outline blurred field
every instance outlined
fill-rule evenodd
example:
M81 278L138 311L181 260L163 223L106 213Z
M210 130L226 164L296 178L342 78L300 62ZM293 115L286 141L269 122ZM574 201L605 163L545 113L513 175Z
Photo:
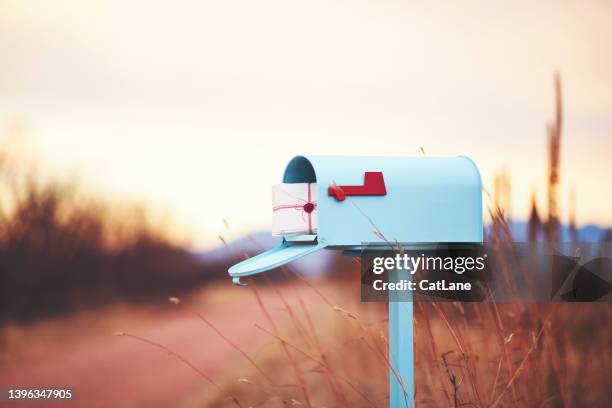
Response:
M25 161L11 150L11 146L0 145L0 325L12 322L31 322L50 317L59 316L104 306L115 301L141 303L176 294L184 294L216 278L225 277L227 263L207 262L185 249L185 243L170 234L162 221L153 217L145 204L125 202L112 198L83 193L81 184L64 180L48 181L34 164Z
M120 331L161 343L180 354L214 378L219 378L243 365L239 355L225 346L224 342L199 319L196 312L206 316L245 350L255 351L267 340L257 335L253 323L264 324L263 317L251 305L252 299L228 283L220 285L211 285L174 305L165 300L162 304L150 306L118 305L102 310L86 312L67 318L59 318L29 325L9 326L5 328L5 342L0 363L0 384L23 387L60 386L74 388L78 399L69 406L88 407L163 407L174 406L208 384L199 375L164 351L123 336L113 335ZM278 303L266 290L261 293L270 300L270 313L283 326L287 319ZM310 302L313 296L306 296L306 301ZM284 292L291 288L280 288Z

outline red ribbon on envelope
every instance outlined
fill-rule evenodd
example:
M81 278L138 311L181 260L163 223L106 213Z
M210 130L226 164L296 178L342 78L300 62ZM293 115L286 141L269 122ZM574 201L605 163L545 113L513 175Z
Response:
M307 199L304 204L295 204L281 205L273 207L273 212L285 209L294 209L302 211L302 216L307 213L308 221L307 219L309 235L313 233L312 226L312 213L316 207L316 202L312 201L311 183L308 183Z

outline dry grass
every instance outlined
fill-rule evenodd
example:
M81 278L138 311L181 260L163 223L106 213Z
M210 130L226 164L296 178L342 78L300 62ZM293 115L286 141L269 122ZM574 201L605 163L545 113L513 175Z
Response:
M605 407L611 391L607 376L612 360L609 354L612 336L606 326L612 317L612 308L608 304L468 303L416 303L415 311L416 404L424 407L459 406L492 407L514 406L537 407ZM388 378L386 305L381 303L360 303L356 275L324 285L335 297L308 304L308 314L315 316L316 333L311 332L303 311L290 313L290 324L281 328L256 326L252 335L269 337L269 341L263 348L244 359L244 364L216 380L222 391L210 389L188 402L186 406L222 407L236 405L226 395L232 395L244 406L384 407L388 405ZM312 289L301 281L288 282L299 292ZM299 308L299 300L293 297L286 305ZM231 339L226 339L228 347L236 348ZM316 334L318 345L312 339Z
M326 289L340 299L331 299L314 285L295 277L288 277L294 296L290 299L282 299L283 309L289 316L290 323L281 329L272 318L268 318L268 327L255 326L253 335L266 337L270 340L256 354L245 359L245 364L235 372L228 372L221 385L227 393L235 395L243 406L384 406L388 403L387 388L388 375L386 349L386 305L378 303L363 304L359 300L358 276L352 276L345 280L325 283ZM223 396L207 390L204 396L197 397L186 405L219 407L233 405ZM253 305L269 316L264 298L257 289L253 289ZM308 303L308 308L300 299L301 291L315 291L320 301ZM236 348L231 339L227 339L227 347ZM273 296L281 296L288 291L275 291ZM272 288L283 284L276 282L268 284ZM236 352L244 356L245 351L240 350ZM258 287L251 282L252 289Z

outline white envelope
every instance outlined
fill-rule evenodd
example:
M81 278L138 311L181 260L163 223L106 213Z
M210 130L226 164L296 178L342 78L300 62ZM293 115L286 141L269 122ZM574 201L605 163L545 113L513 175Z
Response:
M299 235L311 235L316 234L317 228L316 183L285 183L273 185L273 208L272 235L276 236Z

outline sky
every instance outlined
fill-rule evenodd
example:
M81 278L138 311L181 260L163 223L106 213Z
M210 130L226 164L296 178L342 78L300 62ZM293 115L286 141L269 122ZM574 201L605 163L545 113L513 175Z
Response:
M52 177L76 177L84 187L98 193L142 201L172 216L176 228L192 237L195 249L216 246L226 218L234 237L271 226L271 185L280 182L285 164L296 154L419 155L421 146L429 156L469 155L479 165L485 186L490 188L494 175L506 168L512 182L512 217L523 220L529 212L529 196L535 191L542 209L545 203L546 155L546 125L554 116L552 73L557 69L562 77L565 115L561 159L561 216L566 219L569 191L575 189L578 224L612 225L610 177L612 137L612 23L612 3L603 1L577 2L454 2L430 4L405 1L173 1L169 2L68 0L52 1L0 0L0 131L19 123L27 129L23 142L32 156Z

